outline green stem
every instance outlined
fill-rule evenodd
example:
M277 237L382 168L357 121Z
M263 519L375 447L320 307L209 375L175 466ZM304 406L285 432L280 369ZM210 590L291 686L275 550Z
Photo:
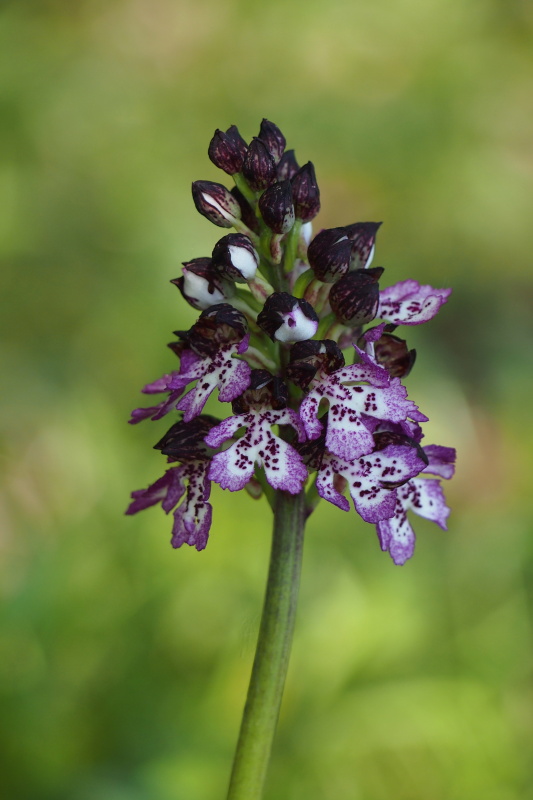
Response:
M255 193L248 184L244 177L241 173L237 173L232 176L237 187L241 193L245 198L253 209L255 209L257 202L257 197Z
M292 228L288 234L285 247L284 270L286 274L292 271L296 258L300 233L302 225L302 220L296 219Z
M227 800L260 800L262 793L281 701L288 665L293 631L302 558L305 503L305 493L294 496L282 491L277 491L271 557L265 598L255 658L234 761Z

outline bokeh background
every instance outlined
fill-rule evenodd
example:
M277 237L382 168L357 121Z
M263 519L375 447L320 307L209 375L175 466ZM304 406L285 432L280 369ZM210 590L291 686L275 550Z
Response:
M331 506L319 508L309 524L295 646L266 795L267 800L517 800L533 796L532 582L533 578L531 376L533 109L532 5L525 0L244 1L234 0L4 0L0 7L1 111L0 191L2 496L0 505L2 625L0 656L2 795L7 800L209 800L223 798L255 644L269 549L270 514L266 503L214 489L215 525L205 552L169 548L170 521L156 508L130 519L123 516L130 492L161 475L164 460L151 447L166 430L169 420L130 428L125 422L142 386L174 365L166 341L195 318L170 284L183 260L208 254L221 232L196 213L189 194L192 179L225 180L205 156L213 130L234 123L250 139L264 115L281 126L300 161L314 160L323 198L319 227L382 218L376 263L386 267L386 284L410 277L455 290L437 320L407 332L420 357L407 383L411 395L431 418L426 441L458 447L458 470L446 493L453 510L447 534L416 517L417 551L413 562L399 569L379 549L373 528Z

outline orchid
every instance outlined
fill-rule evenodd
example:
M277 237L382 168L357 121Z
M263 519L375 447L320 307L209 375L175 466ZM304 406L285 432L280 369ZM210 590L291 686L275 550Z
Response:
M274 513L274 533L268 586L256 658L227 800L259 800L281 698L294 619L304 524L322 498L345 512L350 510L346 489L361 520L376 525L381 549L389 552L395 564L402 565L414 554L414 534L406 514L411 510L445 528L449 512L439 481L452 477L456 452L452 448L421 445L423 424L428 419L409 396L403 381L414 366L416 354L395 329L430 322L449 298L452 289L434 288L410 279L379 289L385 268L372 266L381 222L357 222L312 233L313 222L320 209L320 192L312 162L300 167L278 126L264 119L257 136L248 144L235 126L216 131L207 149L210 160L236 183L231 191L222 184L203 180L193 182L192 195L197 211L217 227L236 229L220 238L210 254L184 261L181 275L171 281L200 316L189 330L177 330L170 346L180 365L142 388L145 395L166 395L159 403L132 411L131 424L177 412L178 419L156 445L170 465L165 474L145 489L134 491L126 513L131 515L158 504L174 518L171 540L174 549L186 544L203 550L212 524L211 483L231 492L246 489L252 498L266 498ZM219 404L231 403L231 410L220 420L203 413L207 402L218 391Z

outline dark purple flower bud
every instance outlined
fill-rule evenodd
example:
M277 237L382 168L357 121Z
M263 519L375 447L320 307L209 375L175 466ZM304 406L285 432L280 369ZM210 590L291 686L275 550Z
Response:
M374 355L376 362L387 370L391 377L396 377L400 378L405 377L409 374L416 360L416 350L408 350L406 341L386 331L381 336L374 344ZM367 339L363 336L358 340L358 344L363 350L366 346Z
M231 193L240 205L242 220L247 227L258 235L260 234L260 226L254 210L250 205L244 196L237 187L232 187Z
M252 408L258 410L262 408L269 408L277 410L286 408L288 400L288 390L286 384L278 377L274 376L266 370L252 369L250 384L246 391L232 402L232 409L234 414L243 414L248 412Z
M188 422L181 420L174 424L154 447L174 460L185 462L210 459L214 451L205 444L204 438L214 426L218 424L220 420L209 415L201 415Z
M295 209L296 218L306 222L311 220L317 215L320 210L320 194L316 179L314 167L312 163L308 162L296 173L292 179L293 200Z
M255 191L261 191L267 188L276 178L276 172L274 160L267 147L264 142L257 138L254 138L250 145L242 166L242 173L250 186Z
M223 302L227 298L229 285L224 283L213 267L212 260L208 258L197 258L183 264L183 275L170 281L177 286L185 300L196 309L203 310L215 304Z
M334 282L349 271L352 249L352 243L348 237L344 228L339 227L331 229L326 229L319 232L309 245L307 252L309 263L315 275L319 280L330 283Z
M344 356L336 343L331 340L309 340L296 343L290 350L290 362L286 371L287 377L303 390L307 389L319 369L328 375L343 367L345 363Z
M231 126L225 133L217 128L208 148L208 154L211 161L219 168L230 175L240 172L247 149L246 143L240 134L236 126Z
M296 342L309 339L315 334L318 327L318 316L311 305L305 300L296 298L285 292L275 292L267 298L263 309L258 316L257 323L270 337L273 341L290 342Z
M213 268L221 277L235 281L244 282L252 280L256 273L259 262L259 257L250 240L245 234L236 233L226 235L216 243L212 253Z
M383 272L383 267L357 270L348 273L332 286L329 297L330 305L338 320L345 325L356 327L370 322L375 318L379 304L379 287L378 282Z
M241 219L241 210L238 202L225 186L214 182L206 181L195 181L192 185L192 193L194 202L198 211L217 226L229 228L233 226L235 222Z
M279 162L285 150L286 140L279 128L273 123L263 118L260 128L260 131L257 138L261 140L266 145L276 164Z
M211 307L202 312L198 320L187 333L181 335L186 339L187 347L203 357L214 355L224 345L242 341L248 332L246 317L239 311L228 304L222 303Z
M292 190L290 181L288 180L279 183L275 183L265 190L259 200L259 207L264 221L269 228L276 233L281 234L287 233L293 227L295 219L294 208L292 200Z
M356 223L345 227L345 231L352 243L351 269L366 268L370 266L373 258L375 247L375 243L377 232L382 223L380 222L365 222L361 223Z
M277 177L278 181L281 181L293 178L295 174L299 171L300 167L296 159L294 149L286 150L277 166Z

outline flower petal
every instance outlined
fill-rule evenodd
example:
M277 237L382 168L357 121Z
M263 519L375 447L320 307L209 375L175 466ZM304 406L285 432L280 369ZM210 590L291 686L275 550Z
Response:
M454 448L445 447L436 445L426 445L424 450L429 460L428 465L424 471L425 472L440 476L440 478L449 479L453 476L455 469L456 452Z
M184 503L174 512L174 523L172 533L171 543L173 548L178 548L184 544L192 545L199 551L203 550L206 546L212 521L212 506L208 503L204 503L197 511L194 518L189 514Z
M161 502L163 508L168 513L176 504L185 491L185 486L183 480L187 471L185 466L181 466L172 468L166 471L164 475L145 489L133 491L131 495L132 500L125 513L131 515Z
M415 478L403 487L398 490L404 506L406 509L411 509L420 516L434 522L440 526L443 530L447 530L447 519L450 513L450 510L446 503L445 497L439 480L435 479Z
M264 467L266 477L269 483L273 488L282 490L294 494L298 494L307 478L308 473L300 455L292 446L280 438L274 435L271 431L266 431L266 441L262 442L257 461Z
M236 431L245 424L241 416L233 416L224 420L220 423L212 428L204 439L204 440L208 446L215 448L219 447L222 443L231 438Z
M429 285L420 285L416 280L408 280L398 283L380 292L380 304L377 316L395 324L416 325L430 320L436 315L440 308L448 299L451 293L452 289L436 289Z
M415 534L408 520L404 509L402 503L398 501L395 508L394 516L385 520L379 521L376 526L378 537L382 550L389 552L394 564L398 565L402 565L413 556L415 545Z
M209 479L216 482L223 488L232 491L237 491L243 488L253 475L257 448L251 447L247 434L228 449L215 455L212 460L208 475Z

